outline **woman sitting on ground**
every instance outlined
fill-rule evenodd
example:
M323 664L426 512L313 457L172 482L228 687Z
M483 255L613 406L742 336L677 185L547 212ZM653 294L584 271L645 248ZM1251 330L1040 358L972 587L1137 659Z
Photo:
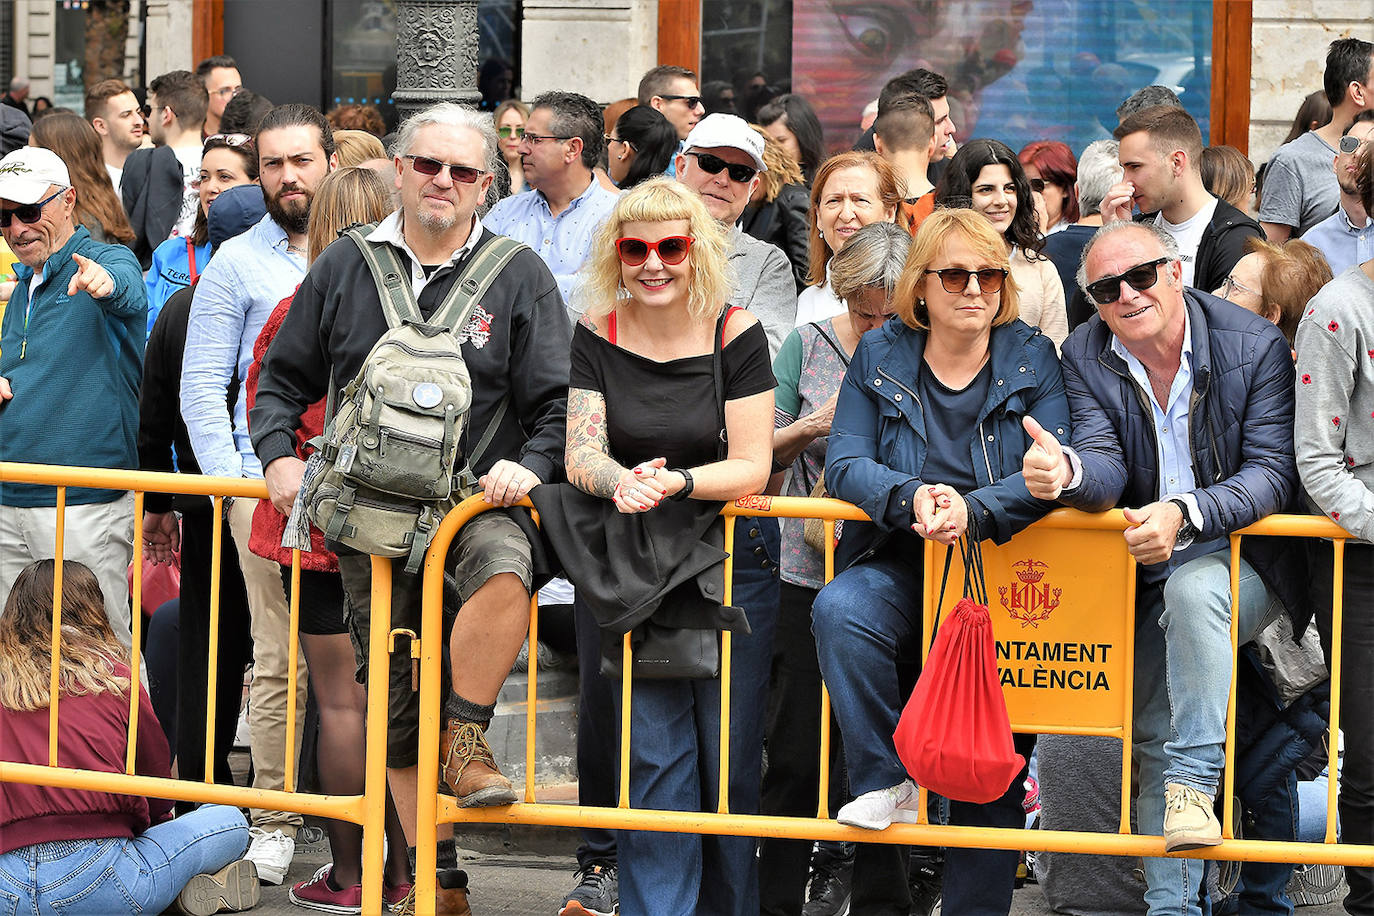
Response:
M843 738L850 788L856 798L837 813L840 823L876 830L916 813L918 793L897 753L892 739L906 697L899 686L898 659L919 659L923 628L923 538L951 546L962 536L1004 542L1054 507L1029 495L1022 474L1022 457L1030 444L1021 422L1031 416L1061 442L1069 439L1069 412L1059 364L1050 340L1017 319L1018 295L1003 237L984 217L967 209L938 209L920 226L892 302L898 318L861 339L842 384L828 441L825 476L829 492L862 508L873 522L846 522L835 557L836 577L821 590L813 605L813 625L820 667ZM945 855L944 912L989 914L1009 912L1018 859L1017 852L950 848ZM963 825L1023 827L1024 769L1000 799L985 806L951 801L951 822ZM870 900L894 893L893 907L909 905L905 874L881 878L893 888L855 886L855 896ZM1017 735L1017 751L1029 758L1035 737Z
M97 790L0 781L0 911L78 914L160 913L175 900L183 913L205 916L224 910L241 911L257 904L260 892L254 864L242 857L248 846L248 824L237 806L207 805L171 820L173 801ZM138 723L134 767L135 774L170 779L168 746L149 699L132 674L129 655L110 628L99 583L89 568L72 560L62 565L57 766L116 774L125 772L131 689L138 689ZM0 760L37 765L49 763L50 670L55 570L54 560L39 560L21 570L0 619Z

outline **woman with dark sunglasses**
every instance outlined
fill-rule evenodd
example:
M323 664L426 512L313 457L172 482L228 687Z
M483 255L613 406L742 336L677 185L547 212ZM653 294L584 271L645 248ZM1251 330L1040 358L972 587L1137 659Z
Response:
M517 99L510 99L498 106L492 115L498 134L501 157L509 174L510 184L509 194L513 195L526 190L523 174L523 167L518 149L523 138L525 125L529 115L528 109Z
M684 589L668 589L664 565L678 570L686 559L664 564L664 555L645 556L633 546L655 538L684 549L721 544L720 508L725 502L762 491L769 477L774 384L765 332L757 319L742 309L727 309L729 238L696 193L680 183L656 177L623 194L597 236L586 269L584 316L574 332L568 405L566 467L570 487L539 487L531 494L547 532L562 530L555 511L571 524L585 524L589 540L554 545L577 592L576 612L585 709L598 718L616 714L608 706L621 698L620 676L602 682L602 695L616 698L596 706L587 694L603 645L618 664L625 619L635 613L619 595L638 592L649 582L664 590L650 619L713 631L732 628L729 810L748 814L758 811L763 722L777 579L742 560L734 572L731 607L721 607L723 580L701 587L690 577ZM626 779L634 808L692 811L715 810L719 801L720 678L645 679L635 670ZM622 913L690 916L699 912L757 916L758 908L756 841L751 838L620 830L617 840ZM632 569L623 593L606 583ZM718 562L712 557L703 575L712 575Z
M1029 441L1022 418L1033 417L1050 437L1069 439L1068 407L1058 360L1049 339L1017 319L1019 294L1003 236L981 215L966 209L938 209L919 227L892 302L898 318L860 340L841 387L828 440L825 477L830 493L863 508L872 522L845 522L835 558L836 575L813 602L813 625L820 667L843 739L852 800L836 816L842 824L876 830L916 815L917 791L896 753L892 737L911 687L909 663L919 662L923 630L923 538L951 546L962 536L1003 543L1054 507L1030 496L1020 469ZM1018 858L1015 852L949 848L945 854L944 912L989 914L1009 912ZM897 861L881 850L861 844L855 874L869 877L853 888L854 911L905 911L911 906L905 870L888 874ZM951 822L964 825L1023 827L1024 769L999 800L983 805L951 801ZM1028 758L1035 738L1017 735L1017 750Z
M1003 237L1010 256L1010 269L1018 285L1021 320L1034 327L1038 327L1059 347L1068 335L1066 300L1062 281L1051 260L1042 254L1044 239L1038 227L1031 183L1015 152L997 140L976 139L968 142L955 154L936 189L936 206L970 206L985 216Z

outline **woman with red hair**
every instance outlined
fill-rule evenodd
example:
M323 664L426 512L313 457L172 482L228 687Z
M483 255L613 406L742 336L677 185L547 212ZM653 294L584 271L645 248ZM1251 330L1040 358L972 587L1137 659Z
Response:
M1020 152L1018 157L1032 186L1032 190L1043 199L1047 223L1042 229L1043 235L1049 235L1077 222L1080 216L1075 187L1077 172L1077 161L1069 147L1064 142L1043 140L1030 142Z

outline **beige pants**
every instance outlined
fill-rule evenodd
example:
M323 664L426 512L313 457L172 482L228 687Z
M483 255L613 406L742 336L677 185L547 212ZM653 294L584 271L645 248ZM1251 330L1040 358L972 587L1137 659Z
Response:
M248 722L251 734L254 788L278 790L285 788L286 738L290 622L289 611L279 563L253 554L248 547L253 514L258 500L238 497L231 506L229 524L247 589L254 660ZM303 822L300 814L250 808L251 825L269 831L280 830L291 839ZM291 752L293 760L298 760L305 712L307 671L303 655L297 654L296 728Z
M127 574L132 559L134 528L132 491L111 502L67 506L65 512L63 555L65 560L76 561L90 568L97 578L104 596L108 619L117 637L127 647L131 647L131 621ZM15 580L24 567L36 560L55 558L56 509L52 507L26 507L0 506L0 614L3 610Z

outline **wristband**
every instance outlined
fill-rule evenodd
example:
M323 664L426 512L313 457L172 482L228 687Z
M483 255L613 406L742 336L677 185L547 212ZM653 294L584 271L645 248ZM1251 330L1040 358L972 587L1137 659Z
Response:
M694 489L694 481L692 476L688 470L684 469L671 469L672 471L681 475L684 480L684 485L679 491L669 497L671 499L677 501L683 501L690 497Z

